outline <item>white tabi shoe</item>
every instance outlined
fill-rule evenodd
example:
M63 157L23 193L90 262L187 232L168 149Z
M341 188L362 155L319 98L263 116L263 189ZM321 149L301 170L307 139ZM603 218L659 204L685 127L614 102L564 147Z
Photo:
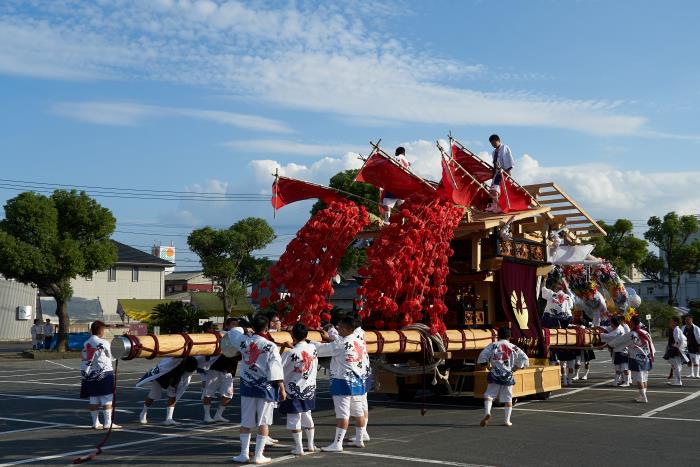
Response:
M366 430L363 431L362 440L363 442L367 442L371 440L371 439Z
M508 421L505 421L503 425L507 427L511 427L513 426L512 422Z
M302 450L292 449L290 452L291 454L299 456L303 456L307 454L306 453L302 448Z
M623 384L619 384L618 387L627 388L625 387L630 387L630 383L621 383Z
M251 461L250 460L249 456L245 456L241 454L239 454L239 455L232 458L232 461L238 463L248 463Z
M279 444L279 440L277 439L272 438L268 436L267 438L266 445L271 446L275 446L273 445ZM228 421L227 419L226 421Z
M333 443L328 446L321 448L321 451L326 452L342 452L343 450L343 446L335 443Z
M306 454L311 454L316 453L321 451L320 447L314 446L311 448L307 448L305 451Z
M637 397L636 399L635 397L635 402L640 403L648 403L648 399L647 398Z
M358 442L355 438L350 444L351 446L359 448L365 448L365 446L362 440L361 440Z
M104 426L102 423L99 423L92 425L91 428L97 430L101 430L105 427Z
M208 423L214 423L215 421L215 419L210 416L203 418L203 422Z
M114 430L122 429L123 427L120 425L115 424L113 423L111 427L111 429ZM110 427L109 425L104 425L104 429L109 429Z
M260 455L262 456L256 457L253 460L254 465L255 464L267 464L272 462L272 459L264 456L265 455Z
M164 425L173 426L181 424L173 419L167 419L163 422Z
M220 415L213 417L213 421L220 422L225 422L225 423L229 422L229 419L225 418L221 415Z

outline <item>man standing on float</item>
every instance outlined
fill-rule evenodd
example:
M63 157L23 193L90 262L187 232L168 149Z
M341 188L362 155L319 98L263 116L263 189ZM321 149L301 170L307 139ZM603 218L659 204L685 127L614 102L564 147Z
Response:
M504 171L509 176L513 168L514 162L510 148L506 145L502 144L498 135L492 134L488 139L494 150L492 154L493 178L490 189L490 194L493 200L486 209L487 212L501 212L499 205L499 201L501 190L501 185Z
M384 193L382 202L384 206L384 222L388 224L392 209L403 204L403 200L395 197L396 196L386 190ZM410 164L405 155L405 148L401 147L397 147L395 151L395 158L399 165L407 169L410 169Z

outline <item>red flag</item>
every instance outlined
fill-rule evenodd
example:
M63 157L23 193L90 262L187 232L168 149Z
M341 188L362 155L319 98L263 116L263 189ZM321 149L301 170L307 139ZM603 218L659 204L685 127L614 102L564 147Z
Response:
M470 207L480 191L485 192L486 188L483 188L480 182L460 168L455 160L447 160L444 156L442 159L442 178L437 191L442 198L463 206Z
M531 195L508 175L504 171L501 186L501 192L499 200L499 206L504 213L529 209L532 199ZM482 183L493 180L493 167L485 162L477 156L454 144L453 143L452 148L453 158L458 164L478 181ZM474 194L472 201L472 206L480 210L484 210L492 198L484 190L480 190ZM460 167L452 171L460 176L464 176L470 179Z
M435 195L435 188L421 178L410 171L402 167L396 162L389 157L377 152L375 152L369 157L356 177L356 181L369 183L379 188L383 189L394 198L406 198L416 193L421 193L433 196Z
M294 202L302 200L318 198L327 204L335 200L345 198L335 190L331 188L303 181L279 176L272 186L272 190L273 194L271 200L272 206L277 209Z

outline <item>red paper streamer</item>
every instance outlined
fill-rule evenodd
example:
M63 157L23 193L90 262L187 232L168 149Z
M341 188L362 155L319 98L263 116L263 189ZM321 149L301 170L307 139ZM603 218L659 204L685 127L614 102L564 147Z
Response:
M445 283L448 272L448 259L453 253L450 247L450 242L463 215L463 210L452 203L422 196L415 196L406 200L400 208L394 210L390 224L382 229L380 235L367 251L368 262L358 271L369 279L357 290L362 299L361 315L367 324L378 329L396 329L420 322L429 324L433 333L445 332L443 318L447 308L442 299L447 290Z
M331 310L332 306L328 300L334 293L331 280L337 273L338 265L348 246L360 230L368 224L369 216L364 206L357 206L354 202L347 200L332 201L327 208L316 213L298 232L276 264L270 270L269 290L274 291L285 289L290 294L277 304L289 305L291 309L283 318L285 324L292 325L299 321L312 328L319 328L322 314ZM273 293L269 300L276 302L280 300L279 294Z

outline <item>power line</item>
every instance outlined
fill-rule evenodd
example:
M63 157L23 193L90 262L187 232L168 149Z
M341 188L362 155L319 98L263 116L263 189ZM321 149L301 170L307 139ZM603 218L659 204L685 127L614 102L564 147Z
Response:
M147 200L182 201L230 202L236 201L255 202L269 202L270 197L266 195L257 195L253 194L245 195L202 195L195 193L189 193L186 195L164 195L158 196L145 193L121 192L93 190L85 192L94 197L122 199ZM11 185L4 183L0 183L0 188L15 191L31 191L44 194L52 194L54 189L63 189L56 187L52 188L44 187L38 187L30 185Z
M36 185L52 187L54 186L72 188L83 188L101 190L133 192L166 194L180 194L189 195L193 194L202 195L231 196L263 196L269 199L269 195L262 195L258 193L228 193L206 192L194 192L184 191L164 190L144 189L117 187L94 186L78 184L74 185L54 183L39 182L5 179L0 178L0 182L8 182L12 184L17 184Z

